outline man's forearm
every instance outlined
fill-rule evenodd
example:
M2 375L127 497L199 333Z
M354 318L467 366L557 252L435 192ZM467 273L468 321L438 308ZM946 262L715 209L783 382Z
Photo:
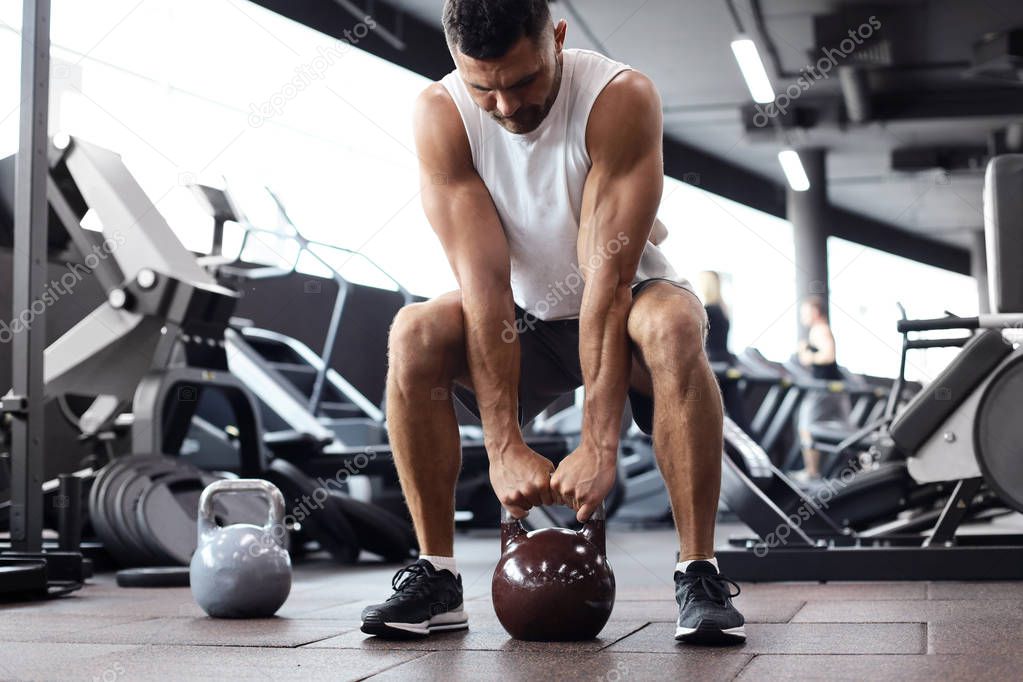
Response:
M606 285L595 279L587 283L580 315L580 359L585 389L584 415L582 437L602 456L612 457L616 455L620 435L621 417L627 391L631 362L627 331L627 321L632 299L630 287L616 282Z
M463 290L463 311L466 332L467 360L484 432L485 445L491 457L499 459L508 447L522 442L521 429L518 420L518 393L520 349L515 323L514 308L510 290L502 287L480 287L481 291L470 291L471 286Z

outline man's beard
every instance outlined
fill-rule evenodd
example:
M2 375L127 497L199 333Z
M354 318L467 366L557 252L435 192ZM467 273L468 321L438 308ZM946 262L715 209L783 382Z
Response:
M549 95L542 106L534 105L520 108L512 117L502 117L492 113L492 115L503 127L515 134L525 134L536 130L549 113L557 98L562 80L562 59L557 59L556 70L553 86Z

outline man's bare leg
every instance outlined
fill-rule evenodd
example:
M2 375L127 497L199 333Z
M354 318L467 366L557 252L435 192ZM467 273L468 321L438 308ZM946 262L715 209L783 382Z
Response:
M679 539L681 561L713 557L715 523L720 489L723 411L719 388L703 349L706 319L703 307L695 296L667 283L652 284L635 299L628 323L629 334L638 352L632 375L632 388L654 396L654 448L658 464L668 490Z
M405 498L416 529L421 554L453 557L454 514L454 494L461 463L459 430L450 392L454 379L465 374L465 340L460 294L451 292L430 301L411 305L400 311L392 326L389 341L389 368L387 380L387 421L390 443Z

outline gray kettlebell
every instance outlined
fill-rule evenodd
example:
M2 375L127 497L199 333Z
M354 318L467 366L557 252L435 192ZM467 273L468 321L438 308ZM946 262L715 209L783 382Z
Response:
M198 515L198 545L190 564L190 585L195 600L209 616L219 618L249 618L270 617L284 604L291 590L292 573L290 556L285 546L287 530L284 525L285 503L282 493L272 484L262 479L219 480L205 488L200 496ZM219 528L213 516L213 497L219 493L258 492L269 501L268 523L262 527L251 524L235 524Z

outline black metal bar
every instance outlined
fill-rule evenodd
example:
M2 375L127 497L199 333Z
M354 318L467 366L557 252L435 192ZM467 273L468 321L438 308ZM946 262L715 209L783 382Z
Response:
M797 525L762 491L751 481L729 457L725 456L722 460L721 498L732 512L751 528L762 540L755 551L768 552L773 544L782 543L788 546L814 546L814 540Z
M906 348L911 350L914 349L923 349L953 347L962 347L973 337L956 337L958 338L934 339L914 339L906 341Z
M22 316L28 319L23 329L15 329L12 347L13 393L26 399L26 410L13 416L11 449L11 528L12 548L17 552L39 552L42 548L42 485L44 468L43 429L43 354L46 343L42 295L46 277L48 217L47 201L50 17L50 0L23 0L20 136L15 193L12 323Z
M775 446L786 430L791 428L791 418L798 408L800 403L805 395L805 391L801 387L793 386L785 395L782 401L761 441L761 446L769 453L773 453Z
M878 547L772 548L765 552L743 549L719 548L715 553L722 573L733 580L755 582L804 581L987 580L1023 580L1023 546L1010 546L1006 537L1005 544L989 546Z
M331 368L332 359L341 323L341 319L351 284L335 271L334 280L339 288L336 296L328 329L321 354L321 367L317 368L317 373L311 393L308 406L311 413L316 415L321 405L326 375Z
M943 318L911 320L899 320L897 324L897 329L899 333L940 330L959 329L977 329L979 325L979 319L976 317L964 317L948 316Z
M972 501L981 488L983 480L980 476L975 478L960 480L946 503L934 529L924 543L925 547L947 544L954 541L956 532L964 519L970 511Z
M60 474L57 503L58 509L58 530L59 534L58 547L61 551L74 552L79 552L81 544L82 516L82 479L72 474Z
M758 408L751 424L752 433L750 435L757 439L759 439L770 422L784 393L788 391L789 385L779 383L770 387Z

